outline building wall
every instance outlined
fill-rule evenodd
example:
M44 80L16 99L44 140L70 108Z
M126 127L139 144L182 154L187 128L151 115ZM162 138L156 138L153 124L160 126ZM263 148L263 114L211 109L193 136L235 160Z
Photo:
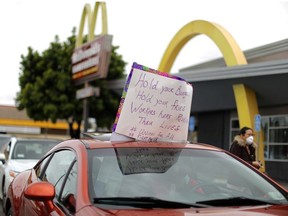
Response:
M65 139L70 138L68 128L67 122L63 121L57 121L55 124L49 121L45 122L41 121L35 121L29 118L24 110L20 111L14 106L10 106L0 105L0 133L5 133L13 135L19 137L33 137L50 138L54 138Z
M269 161L265 163L266 167L266 173L270 176L275 179L283 180L287 181L288 179L288 171L287 173L288 167L288 162L277 162Z
M229 126L230 116L229 111L218 111L216 112L199 113L197 114L198 120L198 142L201 142L213 145L223 149L229 150Z

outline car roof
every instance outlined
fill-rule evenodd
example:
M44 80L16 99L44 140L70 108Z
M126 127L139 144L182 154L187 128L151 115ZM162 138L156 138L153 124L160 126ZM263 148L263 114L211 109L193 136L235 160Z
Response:
M219 148L208 144L200 143L193 143L169 142L156 142L134 141L105 141L97 140L90 138L85 138L81 139L74 139L63 141L60 145L64 146L83 145L87 149L107 148L111 148L132 147L147 147L168 148L183 148L200 149L207 150L220 151L224 152L225 150Z
M91 133L90 131L89 133L85 132L87 133L82 133L83 138L88 138L89 140L89 138L105 141L109 141L112 135L112 133L108 133L96 132Z
M32 141L59 141L59 142L63 140L59 139L49 138L37 138L23 137L13 137L11 138L15 140Z
M110 148L115 146L120 147L136 147L140 146L141 147L145 146L150 147L171 147L184 148L182 147L190 148L207 149L212 150L223 151L223 149L218 148L214 146L202 143L197 143L192 144L187 141L186 142L168 141L146 142L148 141L132 141L128 139L119 141L110 141L112 134L113 133L107 133L95 132L93 133L89 132L81 134L83 135L82 142L87 143L85 144L89 146L89 148L100 148L106 147L106 148L110 147Z

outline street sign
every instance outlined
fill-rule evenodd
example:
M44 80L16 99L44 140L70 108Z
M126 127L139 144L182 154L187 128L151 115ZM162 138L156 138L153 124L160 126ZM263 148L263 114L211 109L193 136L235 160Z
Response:
M72 56L72 78L75 84L79 85L86 82L101 78L106 78L107 76L111 53L112 47L112 35L101 35L93 40L84 44L80 47L76 48L75 49Z
M195 129L195 117L194 116L190 116L189 123L189 130L193 132Z
M258 132L261 130L261 115L260 114L256 114L254 120L254 129L257 133Z
M100 92L100 89L97 87L90 87L92 86L84 88L83 88L76 91L76 97L77 99L81 99L93 96L99 96Z

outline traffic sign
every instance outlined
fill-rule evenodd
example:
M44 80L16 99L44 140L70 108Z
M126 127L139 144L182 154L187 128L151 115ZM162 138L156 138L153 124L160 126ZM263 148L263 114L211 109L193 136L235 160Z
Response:
M81 99L93 96L99 96L100 94L100 88L98 87L94 87L88 86L90 87L87 87L80 89L76 91L76 97L77 99Z
M189 123L189 130L193 132L195 129L195 117L194 116L190 116Z
M259 132L261 129L261 115L260 114L256 114L254 120L254 128L256 132Z

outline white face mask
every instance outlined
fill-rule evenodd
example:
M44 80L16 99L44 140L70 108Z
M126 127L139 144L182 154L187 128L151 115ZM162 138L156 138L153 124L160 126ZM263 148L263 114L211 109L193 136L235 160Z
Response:
M254 140L253 136L248 136L250 137L246 138L246 143L250 145L252 144Z

